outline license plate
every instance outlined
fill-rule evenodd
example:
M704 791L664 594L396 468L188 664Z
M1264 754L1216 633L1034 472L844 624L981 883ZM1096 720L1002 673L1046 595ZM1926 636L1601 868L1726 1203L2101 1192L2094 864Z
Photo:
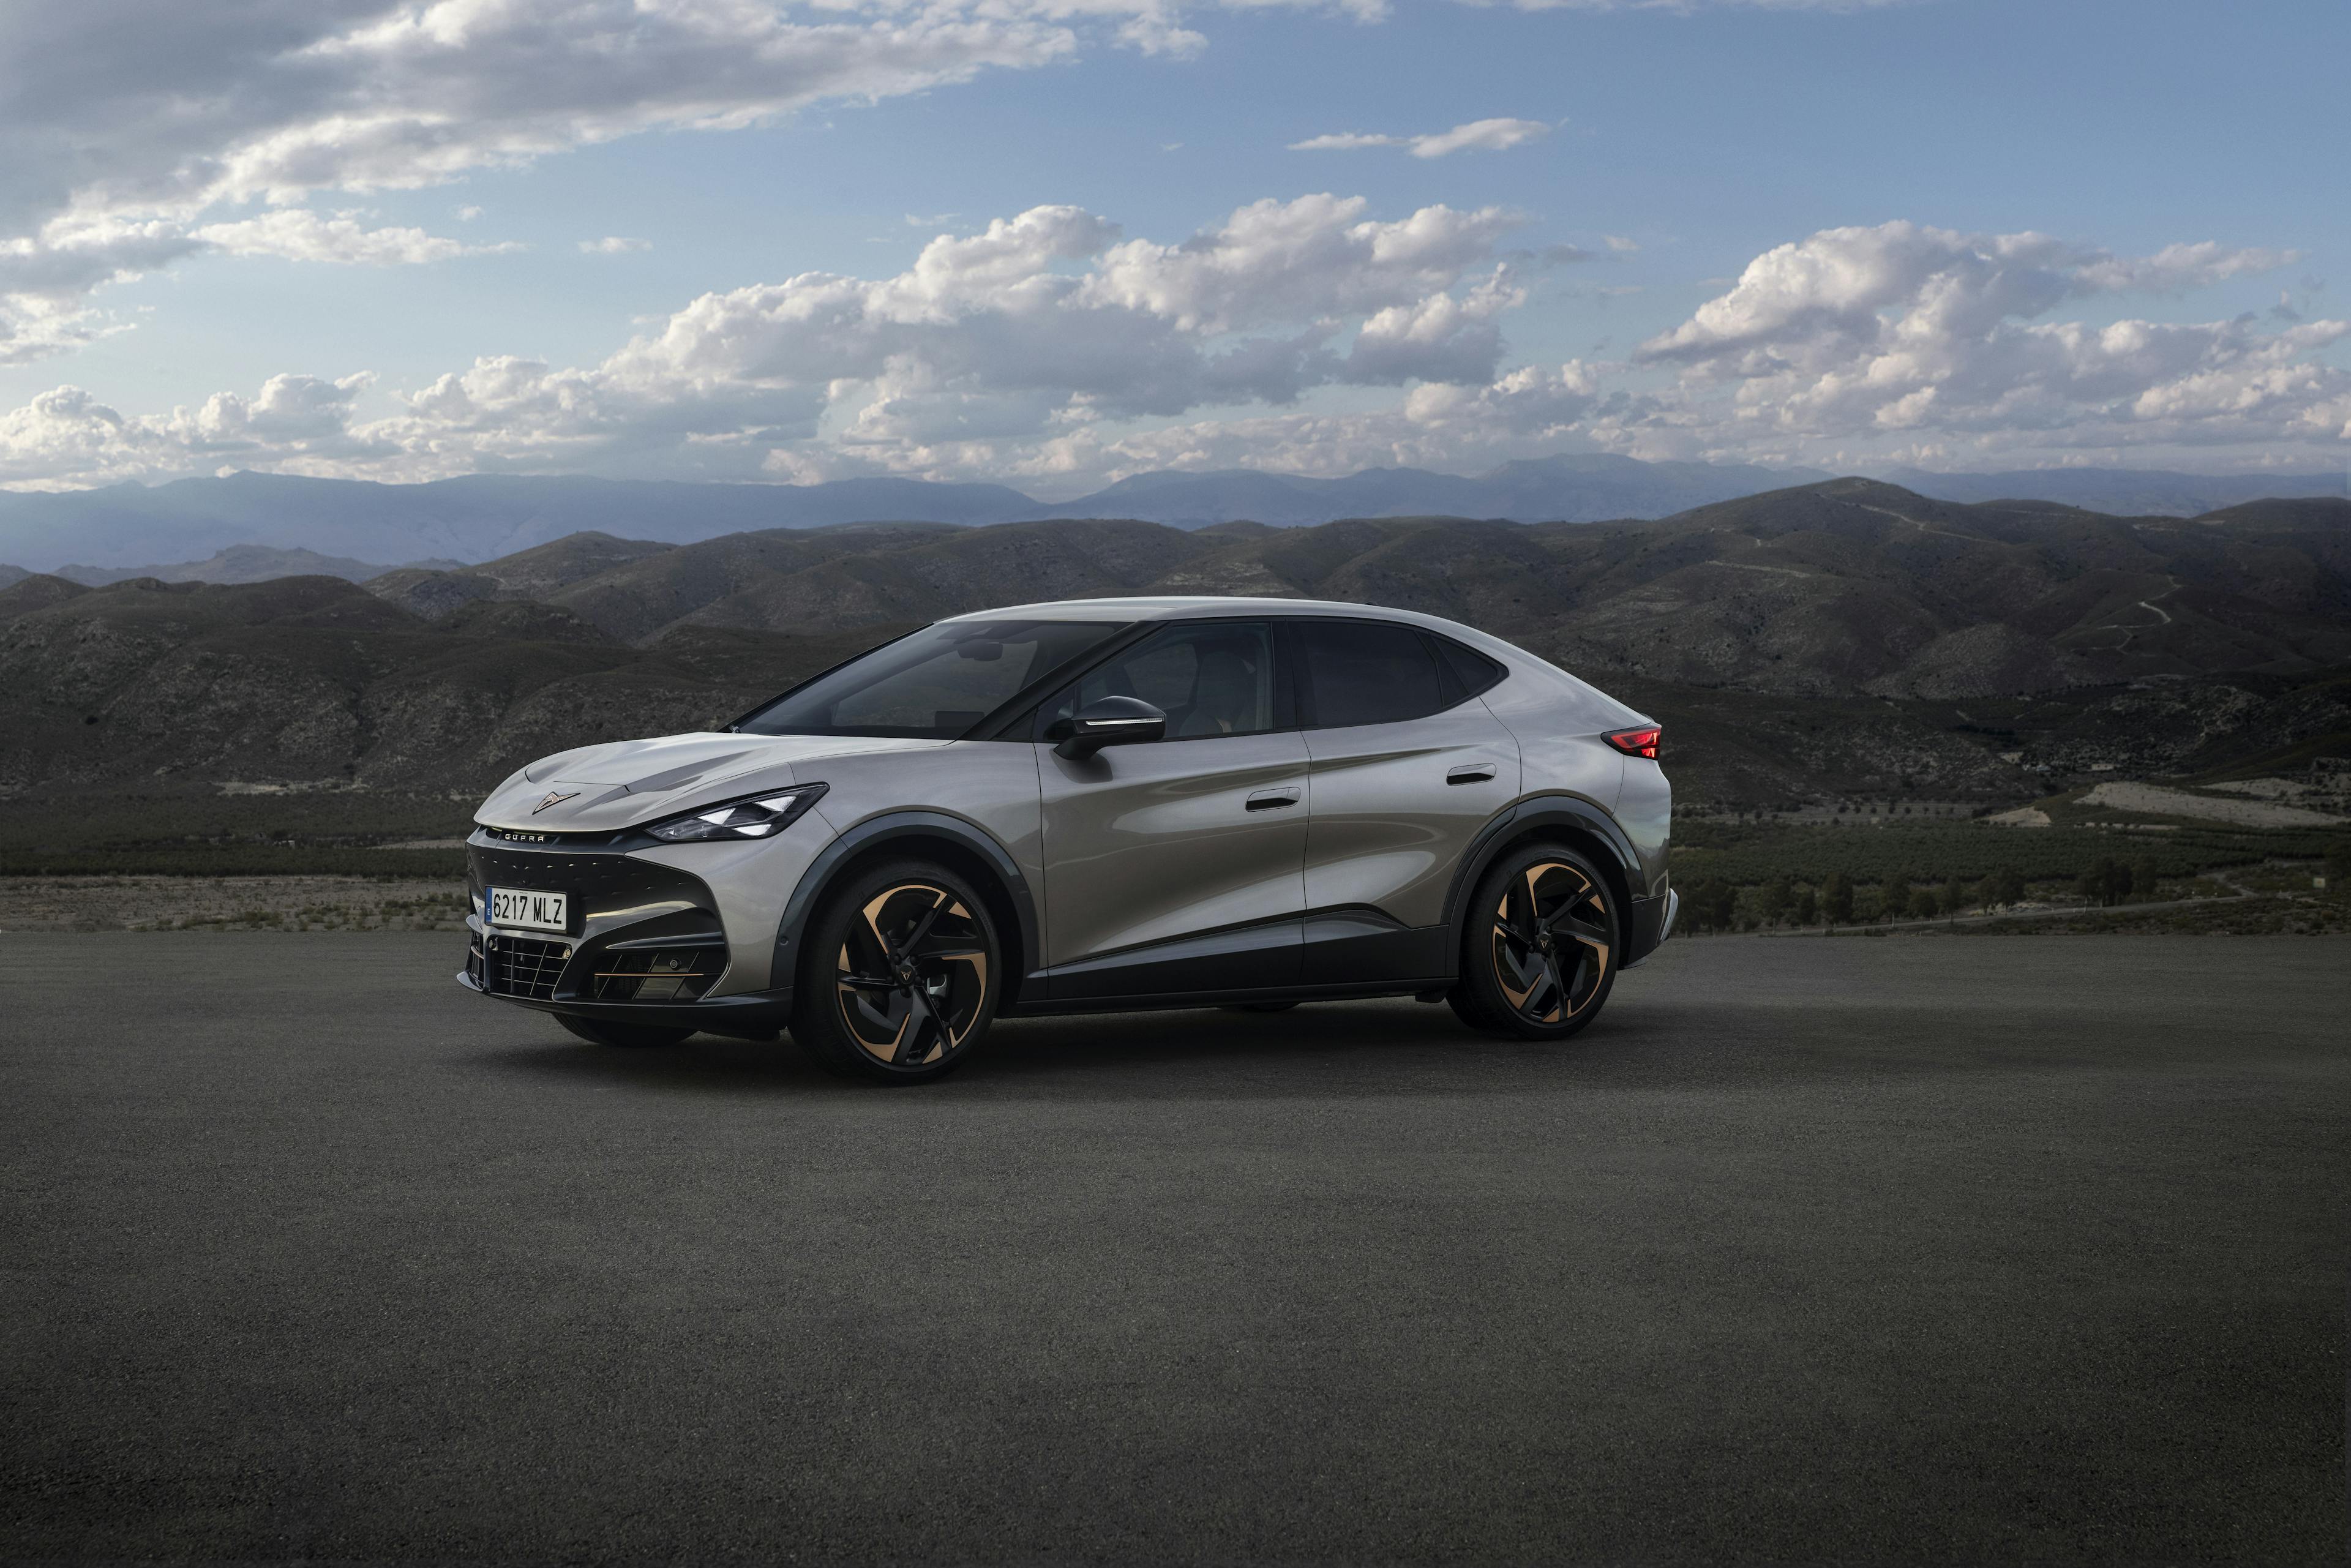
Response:
M565 893L494 887L487 890L486 898L489 923L495 925L563 932L569 931L568 896Z

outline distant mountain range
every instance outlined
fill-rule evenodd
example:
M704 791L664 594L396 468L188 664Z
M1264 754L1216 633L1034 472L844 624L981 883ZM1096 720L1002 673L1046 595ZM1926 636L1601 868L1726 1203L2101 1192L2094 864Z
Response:
M94 590L47 574L0 586L0 792L258 779L443 790L480 787L527 758L590 739L698 727L895 631L946 614L1031 600L1155 592L1311 597L1417 609L1488 629L1591 679L1666 721L1683 798L1725 805L1911 791L1946 800L2026 800L2095 765L2145 775L2351 755L2351 499L2272 499L2186 519L2115 517L2047 503L1953 504L1875 481L1840 479L1705 506L1657 521L1528 526L1445 517L1359 519L1287 528L1235 521L1191 530L1136 520L1053 519L976 528L928 522L752 530L680 545L585 531L458 570L398 569L359 587L323 574L229 586L131 580Z
M1359 517L1447 516L1527 523L1648 518L1828 478L1821 471L1694 463L1647 463L1609 455L1565 455L1505 465L1477 478L1390 467L1329 480L1243 470L1141 474L1075 500L1044 504L1006 486L875 478L799 486L623 481L558 476L475 476L412 486L256 474L64 492L0 492L0 560L54 573L67 561L85 580L115 571L230 581L235 547L313 551L343 561L489 560L585 530L672 544L741 532L901 520L968 526L1060 518L1122 518L1190 529L1243 518L1286 528ZM2262 497L2345 497L2342 474L2214 477L2150 471L2058 469L1989 475L1896 475L1910 491L1947 500L2043 499L2121 515L2194 516Z
M196 581L229 584L256 582L298 576L333 576L358 582L378 578L394 568L341 557L326 556L306 549L282 549L250 544L231 546L201 561L120 568L99 568L71 563L57 569L53 575L92 588L144 576L168 582ZM444 558L411 563L413 569L427 570L460 569L465 563Z

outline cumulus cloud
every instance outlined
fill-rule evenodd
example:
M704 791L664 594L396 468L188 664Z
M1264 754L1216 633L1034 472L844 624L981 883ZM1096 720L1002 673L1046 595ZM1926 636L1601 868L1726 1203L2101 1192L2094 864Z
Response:
M1458 125L1447 131L1407 136L1352 132L1324 134L1290 144L1290 151L1341 151L1376 147L1400 147L1417 158L1433 159L1468 150L1500 151L1523 144L1546 135L1552 127L1541 121L1508 118L1491 118Z
M297 467L401 475L463 471L478 465L729 473L793 472L823 427L838 461L905 470L967 461L979 444L1032 443L1099 423L1177 416L1202 406L1287 405L1315 386L1490 382L1504 350L1497 319L1526 298L1499 245L1520 221L1501 209L1424 208L1393 220L1373 216L1363 199L1322 195L1250 204L1180 242L1128 238L1108 219L1072 206L1040 206L967 235L935 237L903 273L874 278L820 273L700 297L596 366L568 367L496 356L441 376L371 422L356 420L350 394L364 382L302 382L343 391L327 404L334 429L306 432L284 455ZM8 476L114 477L194 471L238 442L260 442L263 425L235 411L289 406L291 382L248 404L226 398L163 418L127 419L71 388L16 414Z
M1434 206L1386 219L1358 199L1321 194L1250 204L1181 240L1140 238L1081 207L1043 206L928 242L904 270L873 277L820 272L700 297L592 365L490 355L400 394L371 392L366 378L276 377L253 396L223 395L161 415L129 415L69 385L0 416L0 480L45 484L161 478L235 465L410 479L484 469L804 479L862 473L997 478L1068 491L1159 466L1253 466L1325 474L1390 463L1454 469L1572 446L1652 457L2010 466L2093 452L2229 448L2273 459L2294 444L2338 461L2351 439L2351 375L2326 361L2351 323L2239 316L2207 322L2139 320L2120 308L2135 297L2182 294L2283 263L2277 253L2195 244L2134 257L2036 235L1971 235L1907 224L1824 231L1760 255L1725 291L1623 361L1511 365L1503 328L1528 298L1531 256L1507 249L1512 214Z
M834 0L801 9L762 0L243 0L235 6L79 0L0 7L0 140L11 152L0 189L0 273L40 274L26 287L0 277L0 360L22 360L70 346L107 329L85 304L89 290L204 247L195 227L224 228L268 255L334 245L221 210L257 203L290 208L316 193L415 188L643 131L743 128L823 102L868 101L1071 58L1088 39L1180 55L1205 41L1184 20L1206 0ZM1384 12L1377 0L1308 5L1373 19Z
M1901 223L1824 231L1757 256L1732 287L1638 350L1637 362L1677 369L1693 407L1727 392L1721 423L1762 436L1826 443L1913 430L2083 444L2343 439L2351 413L2351 377L2310 358L2351 330L2344 322L2312 322L2265 335L2247 318L2197 323L2043 319L2060 308L2123 294L2181 292L2290 263L2292 253L2178 244L2147 257L2122 256L2038 234L1978 235Z
M253 398L218 392L195 408L180 407L161 417L127 417L79 387L62 385L0 415L0 481L49 485L68 477L80 485L210 471L222 466L265 466L289 472L343 473L360 464L392 455L392 449L352 432L351 405L371 379L362 373L335 381L284 373L269 379Z
M578 249L584 254L615 255L646 251L652 249L652 241L643 238L626 236L606 236L597 239L578 241Z

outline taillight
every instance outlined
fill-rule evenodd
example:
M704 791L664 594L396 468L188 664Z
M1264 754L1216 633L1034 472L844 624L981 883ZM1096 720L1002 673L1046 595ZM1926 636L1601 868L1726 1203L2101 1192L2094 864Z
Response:
M1652 727L1609 733L1603 737L1606 743L1626 755L1655 760L1658 756L1661 728Z

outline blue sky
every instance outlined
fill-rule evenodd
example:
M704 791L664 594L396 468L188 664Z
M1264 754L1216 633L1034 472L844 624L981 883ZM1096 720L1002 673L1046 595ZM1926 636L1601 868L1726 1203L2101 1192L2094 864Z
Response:
M1466 471L1552 450L1865 466L2004 467L2076 463L2321 471L2343 465L2351 415L2340 264L2346 253L2339 75L2351 9L2338 4L1959 0L1876 5L1463 5L1183 7L1159 0L934 6L917 67L890 55L914 12L885 3L812 10L751 0L347 0L339 6L266 0L277 22L139 41L107 0L0 48L11 69L96 88L10 110L42 172L1 183L0 483L55 486L252 467L405 479L479 469L791 479L878 472L1000 479L1061 495L1148 467L1240 465L1336 473L1386 461ZM1048 210L986 251L924 246ZM1492 120L1464 150L1417 157L1408 141ZM813 21L835 29L820 50L773 30ZM1344 132L1399 144L1292 150Z

